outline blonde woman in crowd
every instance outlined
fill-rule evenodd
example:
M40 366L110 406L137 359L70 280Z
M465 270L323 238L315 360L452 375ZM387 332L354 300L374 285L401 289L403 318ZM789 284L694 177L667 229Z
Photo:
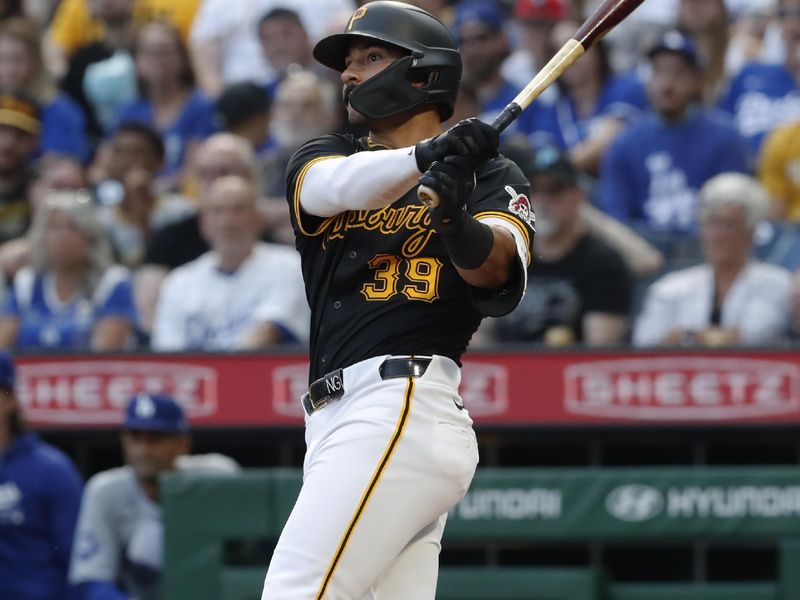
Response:
M643 309L634 329L633 342L639 346L662 345L699 345L716 346L773 344L784 339L789 331L791 274L788 270L751 259L755 226L767 215L767 196L756 180L744 174L723 173L709 180L700 191L700 217L701 239L705 263L670 273L654 283L648 292Z
M126 348L137 321L128 271L112 262L111 249L87 193L71 192L50 192L36 214L30 233L31 249L31 265L18 271L6 296L5 306L0 315L0 348L108 351Z
M35 164L30 182L27 187L27 201L30 207L31 214L35 215L39 207L45 204L47 196L56 190L63 191L85 189L88 184L85 168L78 160L72 157L52 153L43 157ZM29 264L31 251L30 239L24 234L0 244L0 270L6 281L11 281L18 270Z

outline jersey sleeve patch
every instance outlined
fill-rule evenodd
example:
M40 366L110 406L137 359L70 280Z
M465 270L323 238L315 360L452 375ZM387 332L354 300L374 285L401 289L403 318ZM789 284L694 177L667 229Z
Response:
M526 223L535 230L535 215L528 196L516 190L510 185L506 185L504 189L509 194L510 198L508 205L509 212L518 216Z

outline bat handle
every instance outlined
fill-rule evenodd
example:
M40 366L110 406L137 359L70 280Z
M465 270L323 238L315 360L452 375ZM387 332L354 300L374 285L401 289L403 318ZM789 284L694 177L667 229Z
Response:
M522 108L517 104L511 101L498 116L492 124L492 127L500 133L508 127L517 117L522 112ZM435 208L439 203L439 198L437 193L429 187L422 185L418 187L417 194L419 200L424 204L430 208Z
M434 190L427 186L420 185L417 190L417 196L420 201L425 205L430 208L436 208L439 204L439 199L438 195Z
M498 133L502 133L518 116L522 112L522 108L516 103L511 101L496 118L492 124L492 126Z

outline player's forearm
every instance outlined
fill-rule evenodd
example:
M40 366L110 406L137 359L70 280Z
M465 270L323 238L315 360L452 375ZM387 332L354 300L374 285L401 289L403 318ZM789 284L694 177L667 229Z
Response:
M494 240L490 253L480 266L474 269L465 269L456 265L456 269L461 277L472 286L490 290L495 290L504 286L511 276L513 263L516 258L516 246L514 238L509 231L502 227L496 226L490 226Z
M300 192L300 204L307 213L322 217L329 217L348 210L371 210L388 206L416 185L421 174L418 170L413 147L369 152L359 152L349 156L326 159L312 165L304 178Z

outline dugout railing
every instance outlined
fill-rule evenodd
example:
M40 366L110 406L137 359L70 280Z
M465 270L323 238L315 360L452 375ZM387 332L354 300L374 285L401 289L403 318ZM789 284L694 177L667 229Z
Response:
M625 583L612 581L599 567L442 567L437 598L441 600L794 600L800 599L800 471L793 467L720 467L714 468L480 469L464 501L450 512L444 542L445 548L468 544L624 541L630 544L703 540L762 541L775 543L779 554L777 576L773 581L741 582L665 582ZM164 479L162 491L165 531L163 594L164 600L259 600L271 542L276 539L300 488L300 473L297 469L249 470L237 475L223 476L172 474ZM263 565L241 560L244 554L263 556Z

